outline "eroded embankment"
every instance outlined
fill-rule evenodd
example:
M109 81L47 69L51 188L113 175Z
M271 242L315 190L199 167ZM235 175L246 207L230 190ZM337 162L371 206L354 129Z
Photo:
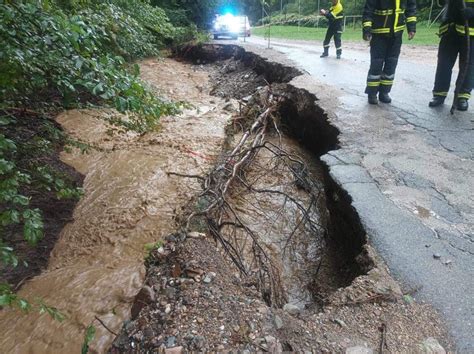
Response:
M181 65L169 60L150 59L141 63L142 77L162 95L177 100L184 100L195 106L186 110L180 116L163 118L157 131L142 135L117 133L112 126L105 123L104 118L115 113L110 111L78 110L64 112L56 120L74 137L99 148L87 154L76 151L61 154L62 160L83 174L85 194L74 211L73 219L65 226L52 252L47 269L40 275L25 283L18 295L33 300L40 296L45 302L58 308L67 316L63 323L54 322L46 315L31 314L27 315L7 309L0 310L0 351L6 353L80 353L86 327L93 324L98 330L90 349L103 353L114 338L95 318L99 318L111 331L118 331L129 314L133 299L144 282L145 271L143 261L146 255L145 244L154 243L176 229L175 215L199 189L199 184L190 178L185 180L166 174L175 170L204 175L221 149L225 123L230 116L223 108L227 102L209 95L210 88L207 72L193 70L190 65Z
M141 351L172 348L177 352L184 350L260 350L271 351L292 350L343 351L349 347L358 346L387 349L391 351L416 351L420 342L431 336L443 338L443 333L437 316L430 308L402 298L401 290L366 241L365 233L348 195L332 181L327 170L319 161L319 156L337 147L337 130L329 124L326 113L316 104L316 96L286 83L300 73L295 69L267 61L236 46L209 45L185 48L184 57L210 73L213 84L212 93L217 97L241 99L239 105L230 104L225 108L235 113L227 129L227 139L224 151L209 174L189 177L201 180L202 193L189 204L189 212L205 217L189 223L191 230L179 230L167 236L165 245L152 252L148 261L146 285L136 298L131 320L126 322L110 351L115 352ZM307 277L297 276L303 271Z

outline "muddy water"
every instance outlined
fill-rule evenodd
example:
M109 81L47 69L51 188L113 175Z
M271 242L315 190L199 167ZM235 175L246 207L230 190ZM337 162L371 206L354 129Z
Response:
M85 193L74 213L74 220L65 227L53 251L47 269L40 275L27 282L18 295L31 299L41 297L47 303L58 307L68 318L61 324L44 315L31 314L27 316L11 310L0 311L1 353L79 353L83 341L85 328L92 323L97 327L97 334L92 346L93 351L104 352L115 337L93 319L97 316L112 330L118 332L122 323L129 315L132 300L144 281L143 259L145 255L144 245L159 239L175 229L173 218L176 209L183 205L200 187L195 180L166 175L170 171L193 174L204 174L220 150L224 134L224 126L230 115L221 109L226 103L207 94L210 90L207 74L201 71L194 71L192 67L169 60L160 61L153 59L141 63L143 78L161 94L177 100L185 100L195 106L179 116L163 118L159 131L143 135L108 135L109 128L99 117L112 113L104 111L68 111L58 116L58 121L71 135L105 149L84 155L77 151L62 154L62 159L85 175Z
M268 140L272 143L278 145L294 159L304 163L306 173L295 175L294 170L298 171L300 166L284 158L278 158L262 148L246 175L246 181L257 190L271 190L286 194L254 192L246 188L235 189L230 202L239 218L262 243L267 253L278 270L286 301L302 309L315 305L315 282L318 282L317 295L324 296L340 287L337 273L328 254L328 247L325 236L328 216L326 206L322 167L314 157L293 140L286 137L279 139L275 137ZM250 268L254 262L253 251L248 235L244 232L227 226L225 232L229 240L239 240L233 247L247 249L243 253ZM301 177L311 183L304 188L298 182ZM297 201L304 210L296 206L292 199Z

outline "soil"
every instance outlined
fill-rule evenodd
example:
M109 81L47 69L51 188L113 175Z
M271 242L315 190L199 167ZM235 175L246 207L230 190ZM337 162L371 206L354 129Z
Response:
M430 306L415 302L411 296L402 292L398 283L390 276L389 271L370 246L365 244L362 251L355 260L365 272L343 285L344 281L326 281L335 287L325 286L326 293L317 284L312 288L307 284L294 282L294 286L300 285L302 291L313 290L313 302L294 307L292 302L284 306L269 305L256 283L248 282L249 278L242 275L219 245L207 232L204 225L196 225L191 233L176 232L167 236L165 244L152 252L147 263L147 273L145 285L136 297L130 320L126 321L119 335L108 352L140 352L160 350L171 353L186 351L297 351L340 352L352 347L360 346L377 351L381 349L387 352L425 352L420 343L433 336L448 350L453 347L439 316ZM208 71L214 85L210 92L226 97L243 97L242 106L253 100L248 96L261 90L261 78L240 63L228 59L220 63L195 66L196 70ZM272 178L262 178L259 183L272 185L276 183ZM329 272L323 275L329 278L334 277L337 272ZM247 78L254 78L254 83L241 83ZM242 85L250 89L247 96L241 89ZM290 142L290 146L297 146L296 142ZM248 208L245 214L253 214ZM270 203L269 208L274 210L274 205ZM336 249L325 256L330 257ZM228 142L232 148L232 138ZM234 106L236 117L238 109ZM300 147L299 153L305 155Z
M31 198L30 208L38 208L42 211L44 227L44 236L36 246L31 246L24 240L22 227L11 227L5 229L5 237L14 249L19 259L18 267L3 267L0 274L0 283L5 282L11 285L17 291L25 281L41 273L47 266L50 254L62 230L67 223L72 220L73 211L79 200L73 199L58 200L54 191L41 191L25 187L22 191L25 195ZM6 137L21 142L27 142L33 139L43 139L50 140L50 135L46 125L51 125L58 129L62 129L57 123L47 117L24 111L11 112L15 117L17 121L14 128L2 127L2 132ZM29 158L18 161L18 166L23 167L27 164L35 163L41 166L46 166L58 172L74 187L82 186L83 176L70 166L60 160L60 154L64 146L59 143L53 143L52 152L36 154L34 162ZM22 261L28 261L27 266Z

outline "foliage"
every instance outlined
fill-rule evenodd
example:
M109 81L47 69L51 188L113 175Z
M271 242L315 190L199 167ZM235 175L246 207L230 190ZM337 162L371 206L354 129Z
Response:
M109 122L121 126L123 130L144 133L155 128L161 116L178 112L182 104L165 101L157 96L140 81L138 64L131 64L133 60L158 55L160 49L177 41L192 39L196 34L196 27L177 28L172 25L163 9L154 6L147 0L130 1L126 0L34 0L12 1L0 0L0 148L0 266L18 266L19 260L10 241L12 227L22 227L24 239L33 247L43 236L43 223L41 210L31 207L34 196L42 192L54 193L57 199L80 198L82 190L72 185L68 177L43 161L41 157L51 154L60 146L67 144L73 147L85 148L82 143L72 141L50 122L54 113L63 108L77 108L99 105L114 108L121 113L109 117ZM24 123L25 114L34 116L41 133L33 137L21 136L19 129ZM12 293L5 292L1 294L4 304L22 308L26 305ZM59 319L61 315L53 308L38 302L38 310Z
M86 332L83 344L81 351L81 354L87 354L89 351L89 346L92 341L94 338L96 333L96 329L93 325L89 325L86 330Z
M35 304L32 304L27 300L16 295L8 285L4 284L0 284L0 308L8 306L9 307L15 307L19 309L24 312L28 312L34 309L40 313L38 314L47 314L56 321L61 322L66 318L57 308L46 305L41 299L37 299Z

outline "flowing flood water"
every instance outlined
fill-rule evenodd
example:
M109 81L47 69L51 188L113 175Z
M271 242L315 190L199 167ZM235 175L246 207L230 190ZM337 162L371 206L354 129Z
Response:
M184 100L199 108L189 108L179 116L162 118L160 129L142 136L133 134L111 135L109 128L100 117L112 113L106 111L76 110L65 112L56 119L73 137L102 148L83 155L79 151L63 154L61 159L85 175L84 187L85 193L74 213L74 220L65 227L52 253L47 269L40 275L26 282L18 294L30 300L40 296L47 304L59 308L67 317L62 323L56 322L46 315L25 314L5 309L0 312L1 353L76 353L80 351L86 327L92 323L98 329L91 349L96 352L104 352L115 337L95 320L97 316L113 331L118 332L124 320L129 317L130 308L134 297L143 284L145 273L143 263L146 243L155 242L175 229L175 210L185 204L199 189L199 184L193 179L168 176L167 171L203 175L212 164L215 156L220 152L224 134L224 127L231 114L222 109L227 104L222 99L211 97L207 72L193 70L192 66L169 60L150 59L141 63L142 77L162 95L178 100Z

